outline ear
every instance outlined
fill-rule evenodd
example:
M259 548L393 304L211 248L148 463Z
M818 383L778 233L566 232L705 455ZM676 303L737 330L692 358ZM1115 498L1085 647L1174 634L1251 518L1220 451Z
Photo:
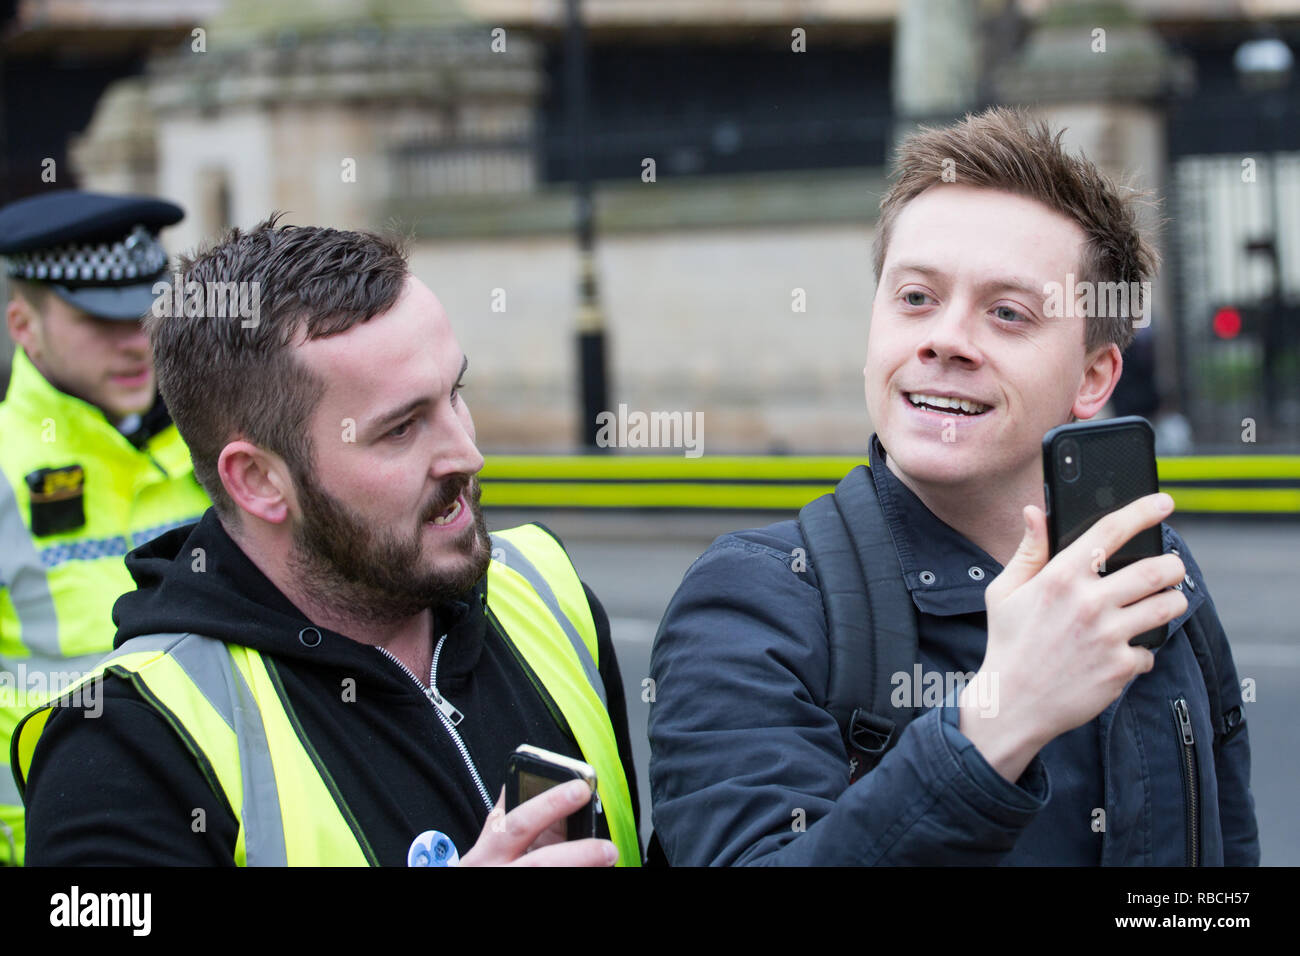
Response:
M222 449L218 461L218 474L227 493L240 509L255 518L271 524L283 524L298 506L287 466L281 457L245 440L237 440L229 443Z
M1109 399L1121 376L1123 364L1120 350L1116 344L1110 342L1090 356L1080 381L1080 385L1071 410L1076 419L1087 420L1099 413Z
M41 320L39 315L29 302L20 295L14 294L7 303L5 316L9 335L16 345L21 346L30 358L35 353L39 354L41 338Z

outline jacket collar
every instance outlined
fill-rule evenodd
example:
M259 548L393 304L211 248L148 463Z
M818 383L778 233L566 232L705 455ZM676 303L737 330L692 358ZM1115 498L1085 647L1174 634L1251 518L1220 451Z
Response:
M870 472L896 548L906 585L918 609L931 615L946 616L985 612L984 592L989 582L1004 570L1000 563L934 515L920 500L886 465L886 451L874 433L870 441ZM1167 634L1172 635L1199 607L1205 599L1204 581L1175 532L1166 524L1161 524L1163 551L1180 554L1188 568L1187 587L1184 591L1189 603L1186 611L1167 626Z
M30 421L39 422L47 418L54 419L65 434L78 436L77 445L90 445L89 436L94 436L117 451L131 454L146 450L169 476L175 477L193 469L188 449L184 444L159 396L149 411L138 417L139 427L128 436L119 431L100 409L83 399L60 390L46 379L20 347L16 347L12 358L10 381L3 401Z
M95 423L95 427L113 427L101 410L84 400L60 390L47 380L31 361L21 346L16 346L12 362L10 384L4 400L21 411L35 416Z
M1000 563L934 515L921 501L886 465L886 451L874 433L870 442L870 472L897 551L905 583L918 609L929 614L945 616L985 611L984 592L988 583L1002 571Z

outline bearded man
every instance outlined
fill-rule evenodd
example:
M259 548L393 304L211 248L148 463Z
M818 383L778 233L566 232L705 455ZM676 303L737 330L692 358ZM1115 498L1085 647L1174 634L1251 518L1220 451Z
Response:
M552 534L537 524L488 535L475 476L484 465L462 389L468 364L436 295L409 272L403 248L381 235L280 224L273 217L249 232L237 230L181 263L181 296L164 290L147 322L164 395L214 505L199 522L159 537L126 557L137 588L115 604L116 650L96 670L95 719L72 696L26 717L15 734L14 767L27 804L28 860L36 864L602 865L639 863L635 788L622 687L605 613ZM500 798L509 754L524 743L591 763L598 777L597 838L564 842L564 819L594 797L583 781L551 789L505 814ZM255 321L204 312L210 289L237 290L259 304Z

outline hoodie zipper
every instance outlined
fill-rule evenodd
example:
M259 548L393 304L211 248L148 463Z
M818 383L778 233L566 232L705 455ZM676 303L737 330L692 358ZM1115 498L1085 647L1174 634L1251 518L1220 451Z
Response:
M1199 799L1197 782L1195 744L1188 705L1182 696L1172 702L1176 724L1181 743L1181 763L1187 812L1187 866L1199 866Z
M494 806L483 780L469 753L467 746L455 727L463 720L463 714L440 694L436 687L438 662L443 645L448 637L444 633L435 647L432 659L429 684L427 688L405 664L384 647L376 647L379 651L399 666L419 688L421 692L435 707L441 722L456 746L489 813L493 810Z

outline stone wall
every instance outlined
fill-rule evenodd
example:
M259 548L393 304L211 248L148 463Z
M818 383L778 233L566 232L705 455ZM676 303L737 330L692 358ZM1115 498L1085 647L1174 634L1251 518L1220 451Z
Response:
M863 396L862 373L874 284L870 273L870 227L830 225L619 234L601 238L597 260L607 320L612 407L624 402L631 410L703 412L705 453L774 450L855 452L863 448L870 429ZM565 234L472 240L422 240L413 249L411 270L440 296L471 365L466 396L485 450L568 449L576 443L578 394L575 331L577 255L573 242ZM807 311L795 312L795 289L802 289Z

